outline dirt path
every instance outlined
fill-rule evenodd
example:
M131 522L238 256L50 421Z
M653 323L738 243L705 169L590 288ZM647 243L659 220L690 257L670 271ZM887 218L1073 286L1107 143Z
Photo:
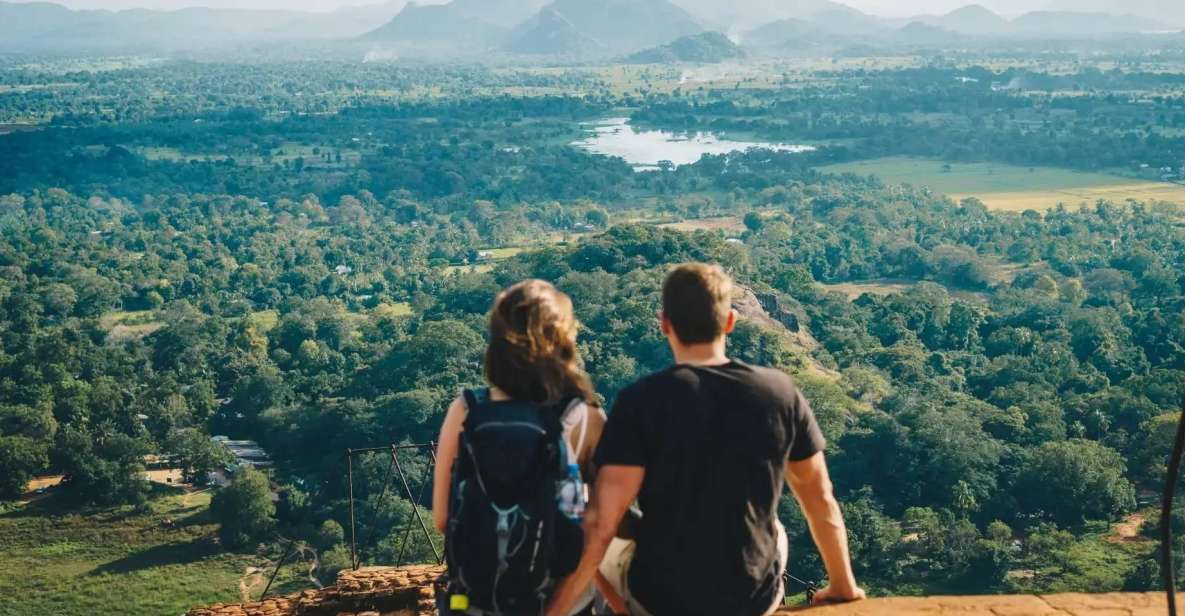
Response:
M47 491L56 486L62 481L63 475L53 475L51 476L42 476L34 478L27 484L25 493L21 496L20 501L26 504L45 497L45 492L39 494L37 490L42 490Z
M242 602L249 602L254 600L254 595L261 592L266 581L263 574L264 570L254 567L248 567L244 570L244 574L239 583L239 591Z
M1114 526L1112 534L1107 537L1107 541L1113 543L1136 542L1145 542L1151 540L1139 534L1146 520L1143 514L1135 513L1127 517L1122 521Z

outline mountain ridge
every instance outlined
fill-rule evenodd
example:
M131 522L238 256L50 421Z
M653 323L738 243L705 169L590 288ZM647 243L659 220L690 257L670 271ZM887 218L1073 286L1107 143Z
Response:
M98 9L75 10L52 2L19 3L0 2L0 50L122 50L153 49L170 50L238 43L282 42L291 40L348 38L361 35L390 18L405 6L402 0L365 6L345 7L329 13L320 13L272 9L229 9L193 7L164 11L145 9L112 10Z
M454 2L438 5L420 5L413 2L408 4L387 23L363 35L361 39L365 41L387 43L426 48L438 48L453 45L460 40L487 46L508 33L505 28L466 13L464 6Z
M709 64L745 58L746 54L741 47L737 45L722 33L715 31L708 31L699 34L685 36L663 45L637 52L625 58L624 62L632 64L697 63Z
M395 51L416 50L426 56L455 57L499 50L522 55L609 59L656 48L715 28L747 46L780 52L797 48L840 49L847 45L938 45L970 43L981 46L989 39L1080 39L1171 32L1185 27L1185 6L1167 9L1163 20L1145 16L1165 3L1160 0L1132 0L1130 6L1111 0L1083 0L1083 9L1132 9L1124 14L1058 9L1079 1L1053 0L1044 4L1049 7L1008 19L975 2L943 14L891 19L871 16L834 0L737 0L731 5L712 0L603 0L593 4L584 0L511 0L393 1L320 13L270 9L189 8L164 11L148 9L111 10L95 9L76 10L51 2L16 3L0 1L0 51L120 52L210 50L301 41L326 41L347 46L351 43L394 45Z
M667 0L603 0L593 7L583 0L555 0L515 30L506 49L511 50L533 49L546 46L546 39L561 37L565 34L556 30L574 31L594 42L607 54L627 54L668 43L682 37L700 33L705 30L689 13Z

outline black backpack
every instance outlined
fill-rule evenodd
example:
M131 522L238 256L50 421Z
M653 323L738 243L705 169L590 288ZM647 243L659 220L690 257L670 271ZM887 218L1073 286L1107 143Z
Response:
M490 401L487 390L480 396L466 389L464 396L468 409L454 471L446 544L448 575L454 594L466 594L472 607L502 615L540 614L558 582L574 571L580 560L584 539L581 522L561 514L557 500L557 483L566 477L567 447L563 439L562 415L569 406L549 407L514 401Z

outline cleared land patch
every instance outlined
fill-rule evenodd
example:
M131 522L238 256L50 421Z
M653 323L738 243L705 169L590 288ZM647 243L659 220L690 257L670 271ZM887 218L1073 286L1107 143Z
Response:
M674 223L662 224L658 226L669 229L687 232L699 230L719 230L727 232L744 232L746 229L741 217L728 217L691 219Z
M886 296L903 292L916 285L917 281L867 281L861 282L842 283L819 285L827 290L844 294L848 299L853 301L866 294L877 296Z
M255 556L224 553L214 540L216 526L208 515L209 493L182 494L175 489L160 488L145 515L125 508L78 513L58 502L59 496L45 498L0 515L0 598L20 598L14 601L0 600L0 616L155 616L181 614L192 605L238 600L237 582L245 568L261 560Z
M835 173L851 173L876 176L890 184L908 184L945 194L956 200L971 197L979 198L990 209L1004 211L1015 211L1051 209L1060 203L1073 207L1083 203L1093 203L1099 199L1117 202L1133 199L1144 201L1165 201L1185 204L1185 185L1172 183L1132 179L1112 174L1084 172L1046 167L1029 167L991 163L949 163L949 170L942 160L894 157L819 167L820 171Z
M115 311L104 314L99 321L99 327L107 332L106 343L110 345L119 345L138 340L155 333L167 325L162 321L156 320L158 316L154 311Z

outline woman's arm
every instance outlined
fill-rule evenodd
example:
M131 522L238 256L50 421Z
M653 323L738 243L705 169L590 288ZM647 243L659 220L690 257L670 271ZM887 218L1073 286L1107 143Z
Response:
M603 409L591 405L587 407L588 421L584 427L585 432L583 446L581 451L577 452L577 457L586 483L591 484L595 481L596 470L593 461L595 451L601 437L607 417Z
M446 531L448 517L453 465L458 453L459 441L468 409L462 399L458 398L451 403L442 426L437 444L433 492L433 517L436 528L442 533Z

